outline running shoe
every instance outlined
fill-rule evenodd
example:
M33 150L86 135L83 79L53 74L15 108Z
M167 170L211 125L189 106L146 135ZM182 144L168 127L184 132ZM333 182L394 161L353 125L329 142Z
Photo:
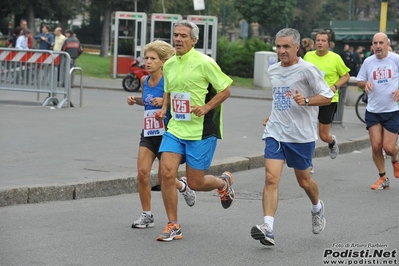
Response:
M397 160L396 162L392 162L394 175L396 178L399 178L399 163Z
M251 229L251 235L255 240L259 240L261 244L268 246L274 246L275 244L274 235L273 230L271 230L269 225L265 223L261 225L254 225Z
M374 184L371 187L372 191L373 190L388 189L389 187L389 182L390 184L389 178L384 176L385 177L380 177L378 181Z
M169 241L182 239L182 233L180 228L180 224L174 224L173 222L169 222L163 231L162 234L157 237L157 240L160 241L164 241L169 242Z
M196 201L196 193L192 190L189 187L187 182L187 178L185 177L181 177L179 180L184 183L185 183L185 191L180 193L183 195L183 196L187 205L191 207L194 206L194 205Z
M330 151L329 154L331 158L331 159L335 159L339 153L339 149L336 137L335 135L332 135L332 137L334 141L334 145L330 148L329 147Z
M229 208L232 204L235 198L235 193L232 187L234 180L233 176L230 172L226 171L219 177L219 178L224 180L226 184L224 188L221 190L218 189L217 191L221 199L221 203L223 208L225 209Z
M135 221L133 222L132 227L133 228L138 228L142 229L145 228L149 228L154 227L154 218L152 214L151 215L145 214L147 213L142 213L140 217Z
M314 234L318 234L322 232L324 229L326 224L326 220L324 216L324 204L320 199L321 209L316 213L312 213L312 231Z

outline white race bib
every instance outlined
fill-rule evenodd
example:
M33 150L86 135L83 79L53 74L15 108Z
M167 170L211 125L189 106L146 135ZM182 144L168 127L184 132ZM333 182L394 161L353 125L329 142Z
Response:
M144 131L144 137L159 136L163 135L165 131L164 123L163 120L159 120L155 119L155 116L156 112L162 110L160 109L155 109L151 110L148 110L144 111L144 127L143 125Z
M181 92L172 92L171 94L173 117L175 120L186 121L191 121L190 94L191 93Z

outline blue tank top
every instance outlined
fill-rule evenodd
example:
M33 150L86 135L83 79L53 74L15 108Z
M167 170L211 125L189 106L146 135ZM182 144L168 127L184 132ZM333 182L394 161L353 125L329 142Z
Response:
M163 75L159 82L156 86L149 86L148 84L148 80L151 76L147 76L144 81L143 88L143 94L142 99L144 106L145 110L148 110L159 109L161 108L156 106L151 102L154 98L158 97L162 98L163 97L164 89L164 79ZM171 117L170 110L168 109L166 116L167 117L164 119L164 123L166 126L168 122Z

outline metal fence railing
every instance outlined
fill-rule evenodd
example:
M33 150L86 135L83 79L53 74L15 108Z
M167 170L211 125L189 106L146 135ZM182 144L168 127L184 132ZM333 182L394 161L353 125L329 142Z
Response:
M0 48L0 90L9 90L27 92L37 92L39 100L39 93L44 93L48 95L43 102L42 106L53 104L60 108L66 103L68 108L71 105L70 96L71 81L70 76L73 72L71 69L71 59L68 53L44 50L24 50L9 48Z

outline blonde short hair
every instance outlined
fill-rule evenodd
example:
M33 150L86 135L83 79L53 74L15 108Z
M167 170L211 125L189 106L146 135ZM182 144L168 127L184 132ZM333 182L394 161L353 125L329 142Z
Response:
M164 41L160 40L156 40L152 42L151 42L146 45L145 46L143 50L144 52L144 56L147 52L148 51L154 51L159 57L162 61L166 61L167 60L175 54L175 49L168 43Z

